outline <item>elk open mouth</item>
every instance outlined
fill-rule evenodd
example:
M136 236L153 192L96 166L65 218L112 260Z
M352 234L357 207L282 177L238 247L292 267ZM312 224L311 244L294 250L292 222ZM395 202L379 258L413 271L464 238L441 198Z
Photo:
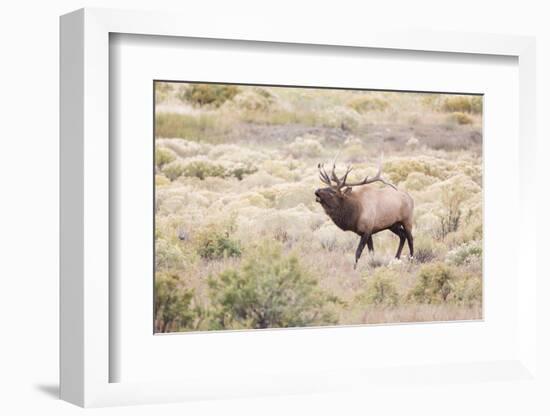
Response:
M322 201L318 191L316 191L315 194L316 198L316 202L318 203L322 203Z

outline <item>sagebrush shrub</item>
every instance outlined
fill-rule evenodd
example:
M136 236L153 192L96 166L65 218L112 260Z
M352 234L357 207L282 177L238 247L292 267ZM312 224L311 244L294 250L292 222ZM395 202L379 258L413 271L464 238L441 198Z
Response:
M257 167L250 163L234 163L227 161L221 162L213 161L203 157L199 157L194 159L188 160L184 163L178 161L170 163L164 167L163 172L169 179L174 180L180 176L193 177L202 180L211 177L225 178L228 177L234 177L241 181L246 176L258 171Z
M384 163L383 170L384 172L393 182L398 183L406 180L411 173L419 174L420 173L426 176L432 177L436 179L445 179L448 174L444 166L441 165L438 160L432 160L428 158L404 158L391 160Z
M228 174L224 166L204 160L197 160L186 164L183 168L182 172L185 176L190 177L195 177L203 180L207 177L224 177Z
M471 124L473 123L473 119L468 115L462 112L453 112L452 114L448 116L448 120L449 122L453 122L460 125L466 125Z
M280 246L271 242L262 245L248 255L241 267L236 269L228 269L208 281L212 310L212 319L211 324L214 329L241 328L269 328L306 326L314 324L336 324L336 320L329 306L338 301L319 288L317 280L301 265L296 255L284 255Z
M349 233L343 233L338 230L334 224L321 222L322 225L315 229L313 233L313 237L323 249L330 252L335 251L348 252L356 247L357 241L355 236ZM313 220L311 225L316 225ZM322 217L320 221L323 221Z
M403 183L407 190L412 191L417 191L424 190L438 181L438 179L432 176L429 176L423 173L419 172L412 172L408 174L406 179Z
M378 97L374 97L366 95L362 95L350 101L348 105L352 108L359 113L364 113L372 111L384 111L389 107L389 103L385 100Z
M258 171L258 168L249 164L237 164L237 165L228 170L228 172L229 176L233 176L239 180L243 180L244 177L248 175L252 174Z
M176 158L174 152L168 149L160 147L155 148L155 161L156 165L160 170L165 165L169 163L174 161Z
M262 162L270 157L258 147L255 151L254 149L234 144L220 144L215 146L212 146L206 157L213 161L214 160L251 165Z
M206 153L210 150L211 145L204 143L200 143L184 139L176 138L172 138L168 139L156 139L157 146L161 146L167 148L171 150L181 158L186 158L195 156Z
M181 269L185 264L185 257L183 252L177 242L162 238L157 238L155 242L155 269L158 271L164 270Z
M260 111L262 112L268 110L274 101L274 96L268 91L264 89L260 88L255 88L252 90L248 90L238 93L233 99L234 104L239 108L243 110L252 111Z
M162 172L170 181L173 181L180 177L184 172L185 171L185 167L181 162L177 161L172 161L174 162L169 163L163 167Z
M271 175L283 179L284 181L291 182L295 181L300 178L296 171L296 167L293 163L293 161L273 160L267 160L262 163L261 169L265 171Z
M480 304L482 300L482 282L481 278L477 277L467 277L458 281L454 284L453 297L453 302L460 305L471 307L476 304Z
M383 268L377 268L373 275L367 277L367 285L366 290L363 296L364 300L369 304L384 306L396 306L399 302L399 296L395 282L398 277L397 273L391 269Z
M343 130L356 130L360 126L361 122L361 116L357 112L352 109L348 107L340 106L336 106L331 108L324 111L320 116L320 123L324 126L328 127L339 128Z
M187 101L193 105L199 106L210 105L215 107L219 107L228 100L230 100L238 94L240 90L237 86L231 85L201 84L190 84L179 98Z
M341 244L342 239L345 235L337 231L333 225L329 225L327 226L323 226L316 230L313 234L314 238L317 240L322 248L327 251L334 251L342 249Z
M422 267L418 275L416 284L409 295L418 303L427 303L429 304L446 302L452 290L455 277L453 270L444 263L434 263Z
M359 141L357 142L353 142L349 144L346 144L342 150L341 155L342 159L350 162L351 163L359 163L364 162L365 158L365 154L367 153L365 146Z
M463 243L458 247L448 252L446 257L446 261L455 265L460 266L472 263L477 261L481 258L482 254L482 246L480 241L470 241L472 242Z
M315 136L307 135L305 136L300 136L295 138L294 141L288 144L287 147L288 152L295 158L308 157L316 157L322 155L323 147Z

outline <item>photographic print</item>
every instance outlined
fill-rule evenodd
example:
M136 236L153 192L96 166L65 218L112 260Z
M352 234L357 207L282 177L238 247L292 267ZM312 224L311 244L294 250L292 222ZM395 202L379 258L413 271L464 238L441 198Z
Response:
M405 323L482 319L483 283L483 172L482 145L483 97L478 95L186 82L154 81L154 259L154 333Z

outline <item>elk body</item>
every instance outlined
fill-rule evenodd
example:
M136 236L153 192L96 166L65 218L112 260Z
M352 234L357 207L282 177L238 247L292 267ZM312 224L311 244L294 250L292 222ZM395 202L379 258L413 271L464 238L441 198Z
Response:
M355 268L366 244L370 253L374 251L372 236L381 231L388 230L399 236L399 244L395 258L400 258L406 240L412 258L414 252L412 231L414 203L410 195L405 192L400 191L381 177L381 160L376 174L373 178L366 177L362 181L354 183L348 183L347 178L352 168L348 167L344 175L340 178L336 175L334 163L330 176L321 164L319 164L320 180L329 186L315 190L316 201L320 203L326 213L339 228L345 231L352 231L360 236L360 241L355 254ZM375 182L381 182L388 186L381 188L370 185Z

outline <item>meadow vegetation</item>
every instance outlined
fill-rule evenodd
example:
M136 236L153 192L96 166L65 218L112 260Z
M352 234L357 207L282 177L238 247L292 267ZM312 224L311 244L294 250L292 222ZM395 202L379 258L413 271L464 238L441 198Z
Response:
M156 87L155 164L155 331L162 332L481 319L482 306L482 99L478 96L171 83L157 83ZM374 173L381 152L385 177L414 198L414 216L415 256L409 259L406 247L400 260L394 258L399 239L389 231L374 235L375 254L364 253L356 270L352 269L359 236L339 230L315 201L314 190L322 186L318 176L317 163L331 161L337 153L340 169L351 163L354 167L350 180Z

